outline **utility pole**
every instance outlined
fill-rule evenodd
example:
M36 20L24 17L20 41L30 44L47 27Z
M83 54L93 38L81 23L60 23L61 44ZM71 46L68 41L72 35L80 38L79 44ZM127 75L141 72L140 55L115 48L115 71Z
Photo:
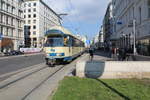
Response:
M67 16L69 14L65 13L60 13L62 14L58 14L58 15L60 18L61 19L59 20L60 22L61 27L62 25L61 21L60 21L60 20L61 20L62 20L63 20L61 16Z

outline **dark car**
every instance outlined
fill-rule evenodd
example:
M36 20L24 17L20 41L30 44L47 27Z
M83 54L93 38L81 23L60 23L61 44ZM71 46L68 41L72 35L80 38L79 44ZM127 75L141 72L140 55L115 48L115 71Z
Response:
M23 53L21 51L17 50L14 50L10 52L10 55L22 55Z

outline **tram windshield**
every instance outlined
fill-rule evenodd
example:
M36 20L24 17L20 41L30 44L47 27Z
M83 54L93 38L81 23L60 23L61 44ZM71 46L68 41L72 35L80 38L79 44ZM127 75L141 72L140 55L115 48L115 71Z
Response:
M61 37L51 37L53 38L48 38L45 44L45 47L56 47L63 46L63 38Z

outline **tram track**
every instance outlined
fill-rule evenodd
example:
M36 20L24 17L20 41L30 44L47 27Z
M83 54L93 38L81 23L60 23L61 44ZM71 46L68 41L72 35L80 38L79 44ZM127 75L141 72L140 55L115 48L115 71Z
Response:
M8 83L0 86L0 98L4 98L6 100L26 100L26 98L38 88L46 81L58 72L66 66L64 65L59 65L55 67L49 67L45 65L45 66L27 74L12 81L8 82ZM15 95L17 96L13 96L13 98L12 99L9 93L13 94L11 95ZM19 92L21 93L17 93L16 91L21 91ZM15 91L14 93L11 91ZM28 71L31 70L30 68ZM31 84L34 83L36 84ZM6 96L7 95L9 96Z
M20 100L26 100L27 97L38 88L46 81L58 72L66 66L64 65L58 69L47 77L39 84L34 88L27 94Z
M34 70L30 68L31 69L26 70L25 72L17 73L16 76L19 76L19 78L17 78L14 80L9 81L6 85L3 84L3 88L0 82L0 87L1 85L0 94L0 98L2 98L4 100L46 100L42 98L46 98L53 90L57 84L59 80L61 80L66 74L67 76L69 72L70 74L71 69L75 66L75 63L81 58L77 58L79 59L76 59L72 62L70 64L62 65L57 65L54 67L49 67L47 66L43 63L42 65L34 66ZM23 74L25 73L27 74L25 75L24 76ZM30 72L26 73L29 70L30 71ZM21 76L19 75L23 75Z
M9 78L5 80L0 83L0 89L2 89L12 84L25 78L29 76L42 70L46 68L47 68L47 66L43 66L45 67L42 67L38 69L36 69L20 77L15 78L17 79L11 80L9 81L10 78ZM35 67L26 69L21 71L18 71L16 74L15 72L13 76L21 73L26 72L33 69L37 66L39 65L39 64L35 66Z

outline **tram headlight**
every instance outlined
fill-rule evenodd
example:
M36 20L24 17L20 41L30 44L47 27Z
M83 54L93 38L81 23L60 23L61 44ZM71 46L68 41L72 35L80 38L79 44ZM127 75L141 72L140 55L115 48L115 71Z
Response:
M57 53L57 56L64 56L64 53Z
M57 56L61 56L61 53L57 53Z
M49 56L49 53L47 53L46 56Z

